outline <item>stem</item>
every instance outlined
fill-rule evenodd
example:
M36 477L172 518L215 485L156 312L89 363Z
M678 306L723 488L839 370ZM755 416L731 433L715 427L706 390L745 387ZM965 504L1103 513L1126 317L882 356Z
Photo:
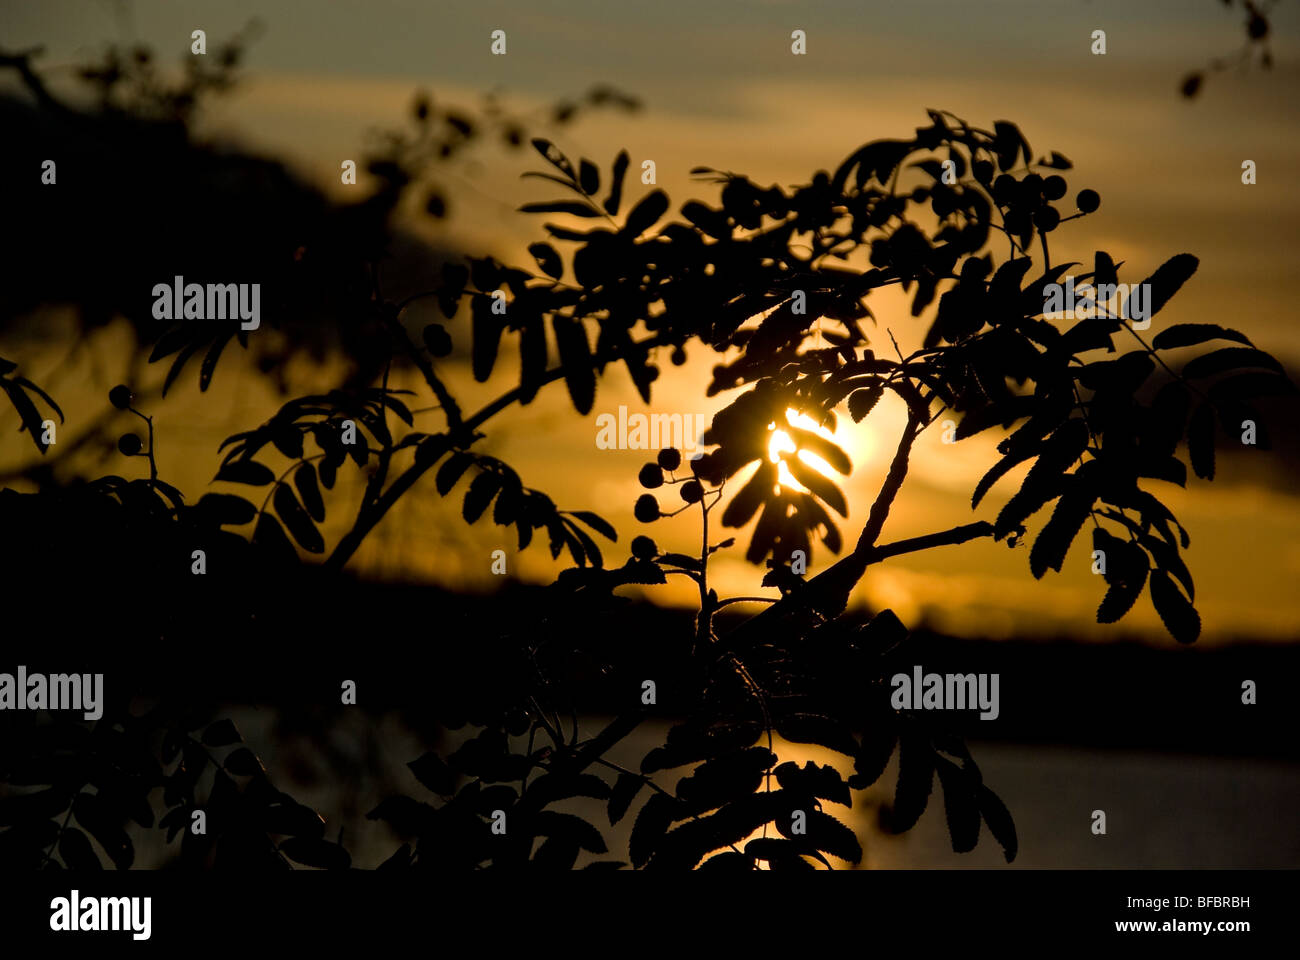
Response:
M145 420L148 426L149 448L147 454L150 463L151 477L151 483L157 483L157 468L154 453L154 433L153 429L152 418L141 413L133 407L128 407L131 412Z
M759 597L755 596L753 597L735 597L726 599L721 601L714 606L715 611L730 604L744 602L753 602L774 603L779 602L780 598Z
M389 331L398 344L419 370L437 398L446 416L449 429L456 430L460 428L462 419L460 409L451 394L436 373L431 361L427 359L411 340L399 319L395 315L386 320ZM386 368L384 382L386 390L388 373Z
M697 657L706 646L711 632L712 607L710 603L707 585L708 539L708 509L702 496L700 501L702 521L701 569L698 581L701 605L697 625L695 652Z

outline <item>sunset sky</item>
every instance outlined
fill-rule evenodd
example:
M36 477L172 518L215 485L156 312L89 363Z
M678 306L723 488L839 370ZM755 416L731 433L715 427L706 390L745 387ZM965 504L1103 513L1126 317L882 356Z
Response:
M871 139L908 136L927 120L925 108L947 109L981 127L1005 118L1018 124L1039 156L1058 149L1073 161L1069 189L1095 188L1103 197L1100 212L1055 234L1053 258L1090 262L1098 248L1125 262L1119 279L1135 284L1175 253L1193 253L1202 266L1154 324L1203 321L1239 328L1296 372L1295 248L1300 211L1295 3L1273 10L1273 71L1252 67L1212 75L1196 101L1178 96L1181 77L1242 45L1241 15L1212 0L1083 0L885 3L712 0L638 2L357 2L89 3L48 0L7 10L6 49L46 46L45 66L68 68L113 42L146 42L167 62L184 54L197 27L214 43L258 17L264 29L248 53L245 82L206 116L203 133L288 160L299 175L344 200L349 196L337 180L340 161L360 158L373 131L403 126L416 89L472 110L489 90L522 115L607 83L644 101L637 114L594 113L553 135L564 151L607 166L621 147L631 152L633 173L650 158L676 210L692 196L716 200L716 187L690 178L696 164L747 173L760 183L800 184ZM1300 493L1288 462L1252 449L1222 463L1222 479L1181 489L1149 480L1187 528L1205 644L1240 635L1295 640L1300 609ZM861 598L958 633L1004 636L1062 632L1101 641L1135 633L1172 646L1146 596L1117 627L1092 622L1103 584L1089 572L1087 537L1079 538L1063 572L1032 580L1025 550L977 541L876 567L860 588ZM699 550L695 524L684 517L645 529L630 516L645 452L596 449L596 417L619 409L646 412L624 372L611 367L588 418L576 417L560 384L495 422L483 450L503 457L565 509L596 509L620 529L606 557L621 563L632 535L647 531L666 549ZM490 552L503 546L520 576L542 582L558 568L540 545L517 555L512 531L459 519L459 496L443 502L428 480L394 512L352 563L359 572L490 587ZM490 149L437 174L455 208L446 225L412 224L433 245L525 263L544 219L514 212L521 202L554 198L544 182L517 177L541 163L534 153ZM190 375L158 406L160 471L196 499L216 469L219 440L263 421L279 403L237 352L224 358L216 396L202 396ZM882 539L890 541L994 516L1025 472L1015 470L973 514L969 492L996 457L992 435L944 446L935 429L920 440L909 481ZM894 447L903 412L885 404L860 427L844 416L836 434L854 462L844 536L856 537ZM681 369L663 362L653 410L709 416L732 398L702 396L717 356L696 347ZM50 388L73 422L99 414L108 385L84 366ZM933 313L914 321L898 296L871 296L881 343L917 344ZM447 371L472 408L515 380L512 345L491 383L474 384L464 360L448 360ZM761 570L722 553L712 578L722 594L755 594ZM0 413L0 466L32 455L8 407ZM58 344L23 348L28 374L39 382L63 357ZM347 506L337 495L325 538L336 540ZM488 54L493 29L508 33L507 56ZM807 31L808 56L789 53L793 29ZM689 593L662 588L651 595L665 602L690 602ZM1091 32L1106 30L1108 54L1090 54ZM123 331L109 328L99 348L109 358ZM1257 163L1258 184L1241 184L1241 163ZM1286 422L1272 425L1279 446L1293 445ZM451 330L467 344L466 311ZM179 212L175 229L202 229ZM823 549L814 556L813 572L831 559ZM301 370L303 382L329 372Z

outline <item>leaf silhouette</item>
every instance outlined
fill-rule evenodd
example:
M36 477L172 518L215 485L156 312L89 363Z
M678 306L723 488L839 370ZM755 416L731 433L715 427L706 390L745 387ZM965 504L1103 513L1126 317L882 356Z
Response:
M1161 330L1152 340L1152 346L1156 349L1170 349L1202 343L1214 339L1225 339L1252 346L1248 338L1237 331L1214 324L1200 323L1186 323L1171 325Z
M1182 593L1174 582L1164 570L1157 569L1150 573L1150 592L1154 607L1172 636L1180 643L1192 643L1198 638L1201 628L1201 621L1199 615L1190 602Z
M1142 283L1150 285L1149 302L1147 306L1149 316L1153 316L1162 309L1169 300L1195 272L1199 265L1199 259L1190 254L1183 253L1170 258ZM1125 305L1124 316L1129 317L1139 316L1135 308L1138 294L1136 290Z
M623 231L633 237L639 236L662 217L669 205L669 197L661 190L656 189L648 194L629 211L625 220Z
M292 490L287 484L280 484L276 489L272 499L276 511L281 521L292 536L303 549L313 553L323 553L325 548L324 540L307 513L299 503Z
M565 381L575 408L581 415L589 412L594 401L595 387L595 375L591 365L591 355L586 333L581 324L565 317L556 315L551 319L563 368Z

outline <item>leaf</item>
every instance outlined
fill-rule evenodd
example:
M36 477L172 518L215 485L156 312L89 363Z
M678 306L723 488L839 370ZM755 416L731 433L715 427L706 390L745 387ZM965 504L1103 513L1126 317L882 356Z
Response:
M277 514L287 530L302 548L312 553L324 553L325 545L322 536L298 501L290 487L282 483L276 489L272 499Z
M1208 391L1210 400L1219 403L1236 403L1243 399L1264 396L1279 396L1294 393L1296 388L1287 377L1276 373L1246 372L1223 378L1212 385Z
M245 499L234 495L210 493L204 495L195 506L196 511L210 518L217 525L241 525L252 521L256 515L257 511L254 505Z
M566 531L564 539L576 564L584 566L584 559L590 562L592 566L603 567L603 557L595 541L576 523L566 517L561 519L562 529Z
M576 176L571 163L558 148L550 141L543 138L533 138L530 142L543 158L567 175L570 180L576 182Z
M257 486L262 486L275 481L275 475L270 469L264 465L251 460L234 460L222 465L216 475L215 480L247 484Z
M892 833L902 833L914 826L928 804L934 773L934 754L929 744L924 738L914 734L904 734L900 739L899 775L889 827Z
M253 751L246 747L240 747L225 758L223 766L229 773L241 776L254 776L264 772L263 768Z
M669 207L669 198L663 190L656 189L644 197L627 215L623 229L624 232L633 237L638 237L647 229L659 220Z
M318 523L323 522L325 518L325 508L317 481L317 476L315 468L310 462L304 462L294 473L294 483L303 505L312 519Z
M783 454L782 458L794 478L806 487L821 500L844 517L848 516L847 502L842 492L836 484L819 471L807 465L796 456L787 456Z
M1010 863L1015 859L1018 849L1017 833L1010 813L997 795L982 783L975 791L980 811L993 836L1003 848L1006 862Z
M558 252L548 244L541 241L530 245L528 249L533 256L544 273L557 280L563 276L563 262Z
M724 806L714 813L682 824L667 834L649 862L650 867L656 869L693 869L706 854L740 841L784 810L788 802L781 791L770 793L751 794Z
M578 181L584 193L591 196L598 192L600 184L600 176L598 168L589 160L583 157L580 161Z
M1122 618L1133 605L1145 586L1149 571L1149 561L1145 552L1130 542L1114 537L1103 529L1098 528L1093 530L1093 546L1104 553L1106 564L1105 578L1108 584L1108 589L1097 611L1097 623L1113 623Z
M1020 525L1030 516L1061 492L1063 485L1067 482L1064 471L1082 455L1088 445L1089 433L1087 425L1081 418L1070 418L1060 425L1042 445L1038 459L1028 473L1019 491L1011 497L996 518L994 535L998 540Z
M860 748L854 759L855 774L849 779L849 786L853 789L864 789L875 783L884 772L892 755L897 742L897 735L894 729L886 724L886 718L880 717L863 736Z
M1000 169L1007 171L1015 168L1018 154L1023 153L1027 165L1031 160L1031 154L1028 149L1028 145L1018 127L1014 124L1007 121L995 121L994 125L995 137L993 149L997 155Z
M205 392L210 384L217 363L227 343L233 338L234 334L230 332L223 335L218 335L213 341L200 367L199 387L201 392Z
M631 803L645 783L644 778L630 773L621 773L616 781L609 798L607 813L611 826L617 824L626 813Z
M1238 342L1249 346L1253 346L1247 337L1235 330L1208 323L1185 323L1170 326L1160 331L1151 341L1154 349L1170 349L1197 344L1214 339L1224 339Z
M1031 447L1024 447L1006 455L987 472L978 483L972 495L972 509L976 508L982 499L996 482L1011 469L1018 464L1034 457L1039 451Z
M584 218L594 218L600 216L599 211L584 203L577 201L552 201L550 202L539 202L524 204L518 208L520 212L529 213L563 213Z
M473 375L478 382L485 382L490 375L495 364L504 327L500 317L492 313L493 297L474 297L472 309L472 353L471 358Z
M820 766L809 760L801 769L793 760L777 766L773 773L781 787L792 794L803 794L847 806L851 806L851 796L849 788L836 768L830 765Z
M852 863L860 863L863 852L861 846L853 831L834 817L815 809L804 810L806 833L798 838L802 842L806 842L816 849ZM795 835L791 833L792 824L788 818L778 816L776 824L778 831L787 838L794 839Z
M608 852L605 842L597 828L578 816L551 811L542 811L534 815L534 831L539 835L564 838L576 844L582 849L598 854Z
M813 743L852 757L858 753L858 744L844 724L834 718L807 712L792 712L776 717L775 724L778 733L788 741L796 743Z
M82 831L74 827L68 826L63 830L59 843L59 852L69 870L94 871L101 871L103 868L88 839Z
M594 401L595 377L587 335L581 322L553 313L552 323L566 384L576 411L584 415L590 412Z
M1162 569L1155 569L1150 576L1150 593L1154 607L1172 636L1180 643L1193 643L1197 638L1201 630L1201 621L1199 615L1193 606L1166 572Z
M1199 378L1211 376L1228 370L1246 367L1271 369L1279 373L1284 372L1280 363L1270 355L1257 349L1244 347L1233 347L1221 349L1196 357L1184 365L1182 375L1186 378Z
M35 383L25 377L20 376L14 378L14 382L22 386L29 391L33 392L40 396L45 402L58 416L61 422L66 422L61 409L49 394Z
M1109 254L1104 251L1096 251L1094 258L1094 272L1093 281L1095 288L1104 285L1118 285L1118 279L1117 268Z
M47 445L42 443L41 416L31 400L15 382L0 380L0 388L4 389L9 396L12 404L19 413L22 424L20 430L26 430L42 456L46 451Z
M521 802L522 808L538 810L552 803L568 800L578 797L587 797L604 800L610 798L611 792L609 785L599 777L591 774L577 774L565 772L545 773L529 784Z
M1174 576L1182 585L1191 601L1195 601L1195 590L1192 576L1179 555L1177 547L1167 542L1162 538L1151 534L1142 534L1139 538L1142 545L1149 551L1156 565Z
M770 494L777 483L777 467L765 458L751 477L729 503L722 514L721 522L723 526L736 528L744 526L753 516L759 507Z
M883 388L880 384L852 392L848 398L848 405L850 414L855 423L860 421L869 414L879 400L883 393Z
M437 753L431 751L407 764L419 782L434 793L444 797L453 795L455 791L456 775L441 758Z
M467 523L472 524L479 519L488 506L500 487L500 478L495 472L483 470L473 479L465 496L462 509L462 516Z
M161 395L165 397L167 393L183 369L187 362L202 345L203 340L188 343L177 357L170 368L164 380Z
M1174 256L1164 263L1142 283L1151 284L1146 319L1155 315L1195 272L1199 265L1199 261L1194 255L1183 253ZM1125 305L1123 316L1131 318L1138 317L1134 309L1139 291L1134 290Z
M912 141L876 140L863 146L848 157L840 166L832 179L831 188L837 195L843 191L850 171L857 169L855 180L860 190L872 176L882 185L888 181L897 166L913 149Z
M1090 514L1092 506L1097 498L1096 491L1082 487L1084 479L1076 472L1067 491L1059 500L1051 518L1038 535L1030 552L1030 569L1035 578L1041 578L1049 567L1059 573L1071 544Z
M835 442L809 430L787 425L783 429L794 442L799 451L806 451L819 457L839 473L846 475L851 474L852 464L847 455Z
M752 747L747 749L729 753L713 758L696 767L692 774L678 781L675 792L678 798L686 803L689 812L698 814L753 793L762 784L764 771L773 765L776 757L763 747Z
M345 849L338 844L319 839L303 837L293 837L282 842L279 846L280 852L290 859L304 865L326 869L348 869L351 865L351 857Z
M607 213L611 216L617 216L620 204L624 179L631 158L626 150L621 150L615 160L612 168L610 192L603 205Z
M648 861L680 809L682 805L672 797L655 792L642 807L634 823L629 840L629 856L634 867L641 867Z
M1204 480L1213 480L1215 472L1215 455L1214 448L1215 430L1213 405L1204 401L1193 414L1188 428L1187 443L1191 464L1196 475Z
M200 741L206 746L224 746L242 742L242 738L234 724L230 719L220 719L206 728Z
M584 523L612 542L617 542L617 534L615 528L607 521L594 512L588 511L571 511L571 515Z
M945 815L954 853L964 853L974 849L978 842L981 820L975 793L976 784L967 773L955 764L941 757L936 756L936 766L944 796Z
M435 486L440 495L445 496L456 484L475 459L473 455L464 451L456 451L443 463L435 477Z

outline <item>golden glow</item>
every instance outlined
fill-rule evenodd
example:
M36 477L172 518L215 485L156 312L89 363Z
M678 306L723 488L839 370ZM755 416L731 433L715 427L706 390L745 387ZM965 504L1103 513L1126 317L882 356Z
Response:
M772 431L768 447L769 460L778 466L778 479L781 486L794 491L807 492L807 488L796 480L782 458L782 454L795 452L798 448L789 433L778 427ZM851 448L844 437L839 437L829 429L819 425L811 417L791 409L786 410L786 420L791 425L812 432L837 443L848 452ZM807 450L799 450L796 455L803 463L829 478L834 478L839 475L823 458Z

